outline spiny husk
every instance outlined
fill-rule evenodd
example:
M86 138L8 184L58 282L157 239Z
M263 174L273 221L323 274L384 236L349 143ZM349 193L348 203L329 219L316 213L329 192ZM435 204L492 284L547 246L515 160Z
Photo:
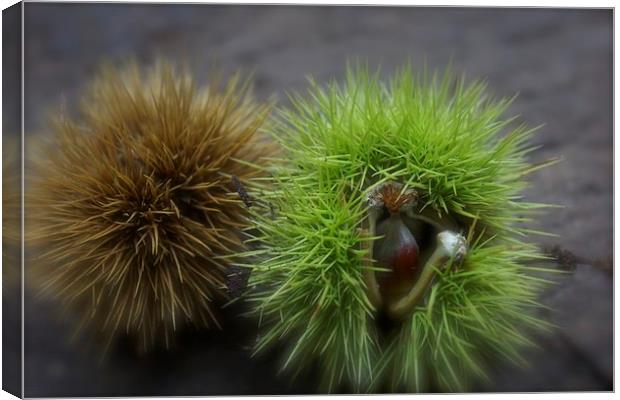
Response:
M219 258L233 254L243 248L240 232L245 226L246 208L232 193L231 176L236 176L241 183L260 174L251 164L260 164L275 148L262 140L257 132L264 122L269 107L255 103L249 96L247 82L241 82L238 75L223 85L217 77L206 87L197 89L190 74L161 61L145 75L134 63L124 69L104 67L83 98L80 116L74 120L63 114L54 121L52 142L35 161L30 194L31 232L29 236L37 255L33 263L43 291L60 299L80 316L82 325L89 325L110 340L123 331L138 337L144 350L161 343L168 345L175 330L189 324L200 327L218 327L217 305L226 299L225 279L230 262Z
M272 134L285 150L285 156L270 168L272 188L263 188L263 200L278 212L255 211L257 250L247 253L251 273L248 297L261 324L261 334L255 348L257 353L277 344L288 343L283 368L298 371L317 364L326 391L466 391L476 379L485 378L489 360L500 358L519 362L522 347L530 343L525 332L531 328L544 328L549 325L531 315L538 309L537 294L544 282L531 266L543 258L534 247L523 240L531 232L522 225L541 205L520 201L519 192L527 185L522 177L539 167L532 167L524 158L532 149L527 143L533 131L502 117L510 101L490 98L483 83L466 84L448 72L443 76L413 73L407 66L385 85L363 68L349 69L346 82L322 88L313 83L307 97L293 96L293 108L284 111ZM369 300L362 274L369 267L364 261L369 238L359 233L367 214L365 201L370 189L384 181L398 181L420 193L419 204L439 216L447 214L458 221L469 241L470 250L462 265L439 272L423 300L405 321L386 330Z
M3 136L2 167L2 207L3 211L2 218L2 256L3 268L2 272L3 284L3 296L7 298L13 296L19 296L19 292L21 277L21 214L21 144L19 135L5 132Z

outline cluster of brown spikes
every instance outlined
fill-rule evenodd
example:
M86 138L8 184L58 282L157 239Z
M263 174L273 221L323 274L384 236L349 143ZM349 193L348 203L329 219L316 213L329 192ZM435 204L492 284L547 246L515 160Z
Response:
M404 193L402 191L402 185L392 183L383 185L379 194L384 205L390 213L398 213L401 208L405 205L415 203L418 198L417 191L410 190Z
M43 278L42 288L78 310L83 317L82 323L92 326L110 339L123 332L138 336L145 350L157 343L168 344L174 331L185 324L207 327L218 325L214 305L226 298L225 279L229 264L222 258L240 250L243 246L240 231L245 227L246 207L232 194L231 175L243 182L256 177L261 172L251 165L260 165L263 158L273 153L273 146L263 143L257 132L267 116L268 107L256 105L248 96L248 86L235 77L222 87L214 84L198 90L189 74L160 61L145 77L135 65L122 70L106 67L83 100L79 121L73 121L63 115L55 122L54 141L44 157L37 159L29 197L32 215L30 238L38 254L35 262L37 274Z

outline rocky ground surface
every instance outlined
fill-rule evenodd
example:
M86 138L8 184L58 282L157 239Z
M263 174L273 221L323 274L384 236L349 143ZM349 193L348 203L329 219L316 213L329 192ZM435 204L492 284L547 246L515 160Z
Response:
M261 99L275 98L286 104L286 91L305 89L310 73L319 81L342 78L347 59L367 60L372 67L381 64L384 75L411 58L418 67L424 58L430 67L444 67L451 59L455 68L471 77L484 77L498 96L520 95L509 110L533 126L544 124L534 141L542 147L531 155L534 163L559 156L563 162L533 175L526 199L563 205L541 216L535 226L560 236L535 239L561 257L561 264L568 272L542 298L554 310L549 316L561 329L540 339L540 349L526 353L531 366L523 369L506 366L496 368L489 384L477 386L476 391L542 391L609 390L613 389L612 264L612 11L606 10L492 9L345 7L65 4L26 3L25 20L25 80L26 132L45 134L48 114L63 100L71 110L76 104L75 98L102 60L121 62L130 56L145 64L160 56L187 60L203 81L215 60L223 71L241 69L254 72L257 96ZM67 342L67 326L56 319L53 305L38 302L26 291L25 384L26 396L194 395L310 393L316 391L312 374L292 382L286 374L274 375L275 357L251 358L239 343L251 343L253 324L230 317L226 331L187 333L175 352L139 357L120 345L104 363L84 354L81 342Z

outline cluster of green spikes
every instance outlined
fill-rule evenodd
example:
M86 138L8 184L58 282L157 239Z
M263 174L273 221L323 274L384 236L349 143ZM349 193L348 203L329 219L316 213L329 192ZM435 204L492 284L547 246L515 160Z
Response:
M523 363L522 350L531 343L529 331L548 328L548 324L536 317L538 291L548 282L539 276L544 258L526 238L537 233L524 227L532 216L545 205L522 201L520 194L527 185L524 176L548 164L530 165L525 158L535 149L528 144L534 130L518 124L515 118L503 118L511 100L491 98L484 82L467 83L449 71L443 74L415 73L407 65L387 81L361 67L349 67L345 81L321 86L312 82L307 95L291 97L292 107L280 113L270 133L283 149L282 156L266 167L270 176L253 182L249 190L262 206L252 208L251 251L245 252L243 265L251 269L247 298L262 328L255 349L258 354L275 345L284 347L283 368L295 372L316 366L326 391L463 391L487 376L490 362L500 359ZM398 182L420 193L419 206L438 216L449 216L460 223L461 234L467 238L468 252L462 263L438 271L423 298L403 321L386 324L369 298L363 275L369 268L380 272L381 267L364 262L369 242L377 239L359 234L368 213L366 201L369 191L388 180Z

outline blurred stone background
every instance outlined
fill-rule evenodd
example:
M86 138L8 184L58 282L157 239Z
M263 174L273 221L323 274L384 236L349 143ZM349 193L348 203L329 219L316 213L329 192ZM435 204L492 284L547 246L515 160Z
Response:
M531 155L533 163L560 156L563 162L532 175L527 200L564 205L541 216L535 227L560 236L535 238L543 247L560 246L561 266L570 271L542 296L544 302L555 310L549 314L560 330L539 339L540 349L528 351L529 368L497 366L489 383L475 387L476 391L602 391L613 390L612 263L612 10L351 7L105 4L61 4L25 3L25 132L45 134L48 115L65 102L69 110L76 109L76 97L103 60L121 64L130 56L147 65L160 55L189 63L201 82L207 79L214 61L224 71L253 71L257 98L274 99L286 106L288 91L304 90L309 75L322 82L343 77L346 61L358 59L382 68L384 76L409 59L419 67L425 60L431 68L444 68L451 60L455 69L485 79L498 97L520 93L510 110L532 126L544 124L534 142L542 147ZM245 347L253 341L254 323L233 317L243 311L242 306L232 306L223 332L184 332L176 350L140 357L121 345L103 362L80 338L68 342L70 332L53 305L38 301L27 287L25 296L25 396L201 395L315 393L315 384L312 373L293 381L285 374L277 374L277 353L263 358L251 358Z

